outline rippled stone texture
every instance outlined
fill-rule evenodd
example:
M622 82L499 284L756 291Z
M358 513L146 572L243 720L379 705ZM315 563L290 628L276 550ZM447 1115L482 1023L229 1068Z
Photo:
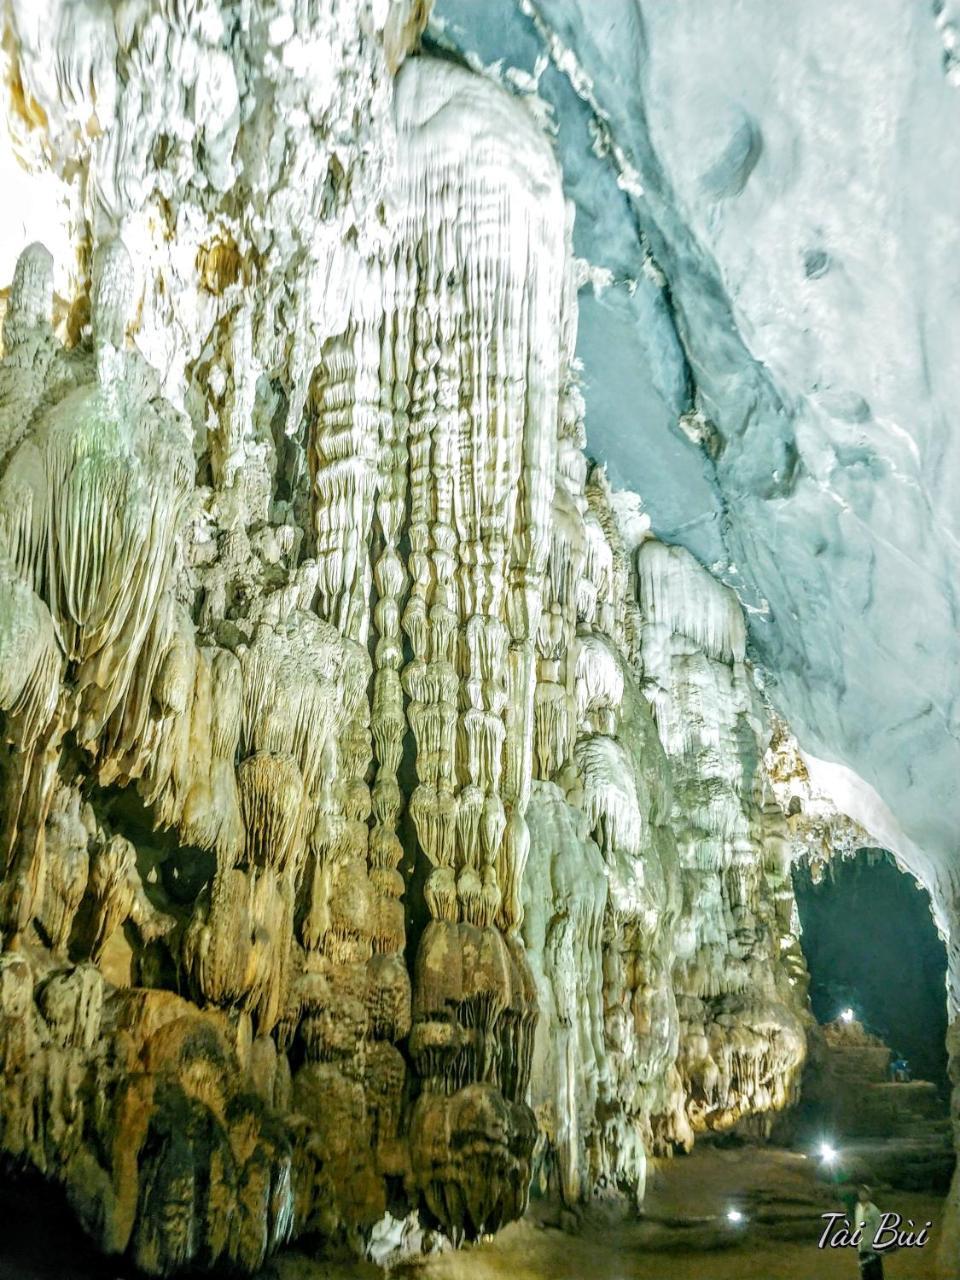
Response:
M0 683L4 818L0 889L0 1146L60 1182L99 1247L156 1274L229 1262L250 1270L295 1234L360 1247L386 1213L411 1212L456 1240L489 1232L524 1212L531 1183L573 1204L596 1193L643 1199L646 1158L789 1103L804 1055L805 983L791 915L788 832L763 762L773 727L744 657L744 622L736 599L687 555L620 521L604 470L588 462L576 346L578 270L558 162L535 116L491 81L447 61L406 57L427 15L418 3L269 4L130 5L115 13L50 3L10 8L11 126L25 160L60 182L71 263L34 244L21 253L4 315L0 392Z

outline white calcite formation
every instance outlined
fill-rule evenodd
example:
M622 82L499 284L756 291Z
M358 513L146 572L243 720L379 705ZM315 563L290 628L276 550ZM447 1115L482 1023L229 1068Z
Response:
M658 537L682 544L734 588L747 607L752 654L764 669L769 694L806 751L828 767L840 803L929 890L938 921L957 949L960 804L960 653L956 583L960 574L960 453L953 421L960 388L955 297L960 245L960 7L955 0L810 0L794 5L758 0L714 0L709 5L640 0L435 0L428 34L443 47L525 97L550 128L576 213L576 253L585 260L577 354L584 364L589 448L608 462L612 483L639 489ZM942 1235L941 1272L953 1278L960 1249L960 1179L957 1175L953 1235ZM960 1023L960 1001L950 996L950 1019Z
M603 468L588 464L576 361L577 305L571 219L550 141L530 111L488 80L451 63L408 54L427 16L418 3L137 3L101 7L13 0L8 17L8 129L22 158L62 199L66 263L37 243L23 245L5 304L0 372L0 682L3 845L0 851L0 1149L59 1182L99 1247L155 1274L224 1263L250 1270L295 1234L357 1245L401 1202L455 1240L492 1231L523 1213L531 1185L573 1204L599 1193L642 1199L647 1155L689 1148L697 1132L764 1119L792 1101L804 1056L805 976L793 926L789 833L763 764L773 727L744 658L744 622L737 600L686 553L652 539L624 542Z
M770 739L761 702L744 657L745 636L742 612L732 592L708 577L687 551L650 540L638 553L639 594L643 613L642 656L658 728L674 771L673 815L684 893L675 946L674 981L681 1021L679 1066L693 1127L721 1125L737 1114L767 1115L788 1103L806 1050L803 1022L796 1014L806 969L793 928L790 831L757 751Z

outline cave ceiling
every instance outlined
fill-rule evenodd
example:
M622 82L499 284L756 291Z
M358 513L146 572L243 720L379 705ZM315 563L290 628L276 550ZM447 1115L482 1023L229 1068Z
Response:
M797 7L742 0L665 4L652 0L436 0L427 38L524 96L553 134L567 194L576 207L574 251L583 260L579 336L589 452L606 463L613 485L638 491L657 535L685 546L738 592L748 616L752 652L767 676L769 693L810 754L844 765L868 786L860 807L914 865L942 864L954 854L960 807L957 496L960 467L952 420L960 389L956 300L960 274L960 104L950 4L816 0Z

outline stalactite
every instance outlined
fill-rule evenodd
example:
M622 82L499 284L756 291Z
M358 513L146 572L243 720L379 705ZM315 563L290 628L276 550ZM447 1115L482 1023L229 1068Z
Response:
M413 1172L429 1213L452 1230L478 1231L514 1213L525 1197L529 1149L514 1143L533 1129L524 1105L533 1020L532 985L517 934L522 915L520 887L530 843L526 822L535 695L535 652L547 565L558 424L559 348L554 336L561 316L565 215L555 165L523 110L455 68L421 62L405 66L397 83L399 237L398 274L411 269L412 324L400 310L396 321L411 337L407 434L410 484L410 589L401 620L413 654L402 675L419 779L409 806L419 845L431 866L424 893L432 921L420 943L414 977L414 1025L410 1047L426 1092L413 1118ZM464 1123L468 1096L509 1118L505 1138L483 1124L475 1134L478 1171L426 1152L426 1129ZM482 1184L479 1169L492 1160L502 1172ZM465 223L458 226L454 210L466 201ZM466 1222L450 1216L456 1206L466 1206ZM433 984L443 971L448 985L434 992Z
M16 0L9 42L23 89L43 107L34 142L67 179L74 173L80 276L35 243L21 254L4 315L0 389L0 781L5 808L0 869L0 1147L61 1183L98 1246L153 1274L220 1265L250 1271L295 1234L358 1241L400 1200L454 1240L489 1232L524 1212L532 1177L567 1200L643 1191L647 1153L691 1144L694 1131L786 1105L803 1051L803 961L791 940L788 832L761 765L768 715L750 681L737 602L684 553L649 539L630 559L604 469L589 465L576 359L577 285L572 223L551 145L530 110L488 79L426 56L399 66L425 18L410 1L249 4L227 22L221 6L169 5L53 22L53 77L38 59L36 23ZM69 319L54 328L54 265L70 279Z
M769 738L763 736L766 717L744 659L744 617L733 594L710 578L687 552L648 540L638 550L637 570L644 621L642 648L650 700L676 779L675 825L687 906L674 971L682 1022L679 1068L687 1097L686 1110L694 1129L729 1127L745 1115L781 1109L795 1097L805 1053L802 984L785 970L784 950L797 950L790 920L777 919L776 902L784 872L764 877L765 848L781 838L783 815L777 804L766 804L771 789L761 762Z

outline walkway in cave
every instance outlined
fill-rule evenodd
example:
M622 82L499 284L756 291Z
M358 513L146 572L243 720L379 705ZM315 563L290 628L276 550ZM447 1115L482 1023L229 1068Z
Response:
M818 1249L822 1213L843 1207L815 1156L769 1148L718 1149L703 1145L689 1157L665 1161L652 1171L644 1215L633 1221L605 1222L596 1212L588 1216L576 1234L537 1224L530 1218L510 1226L488 1243L398 1265L387 1272L389 1280L681 1280L854 1280L859 1271L853 1249ZM928 1245L891 1254L885 1265L887 1280L933 1280L942 1200L930 1195L898 1193L882 1198L882 1204L919 1223L933 1221ZM364 1264L335 1268L293 1253L266 1268L259 1280L383 1280L384 1272ZM744 1213L744 1224L732 1226L725 1217L732 1206Z
M819 1250L816 1243L822 1229L821 1214L843 1206L815 1154L747 1146L722 1149L703 1144L691 1156L658 1162L651 1168L645 1212L638 1219L607 1221L594 1209L574 1233L535 1223L533 1216L508 1227L488 1243L397 1264L385 1270L368 1263L317 1261L297 1249L281 1255L264 1268L257 1280L725 1280L855 1280L858 1268L851 1249ZM58 1241L57 1257L70 1256L70 1280L133 1280L126 1264L99 1259L61 1203L35 1176L7 1181L0 1189L0 1221L5 1235L0 1250L0 1280L60 1280L63 1265L50 1257L51 1240ZM884 1209L893 1209L918 1224L934 1222L928 1246L892 1254L886 1262L886 1280L932 1280L943 1201L934 1195L896 1192L877 1197ZM744 1223L731 1226L726 1215L734 1207L744 1215Z

